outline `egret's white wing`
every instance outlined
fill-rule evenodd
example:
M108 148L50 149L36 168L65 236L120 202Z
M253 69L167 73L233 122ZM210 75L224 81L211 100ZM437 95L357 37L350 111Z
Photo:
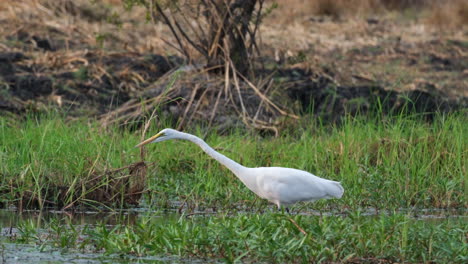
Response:
M258 180L258 186L261 191L263 197L277 204L278 200L282 204L289 204L301 201L314 201L322 198L341 197L342 189L340 183L320 178L310 173L301 170L278 167L266 167L264 168L258 168L261 175Z

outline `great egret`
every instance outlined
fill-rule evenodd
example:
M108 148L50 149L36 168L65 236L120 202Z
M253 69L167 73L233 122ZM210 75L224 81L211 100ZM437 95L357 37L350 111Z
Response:
M225 166L231 171L252 191L257 195L277 205L279 210L282 205L288 205L303 201L314 201L320 199L341 198L344 192L344 189L339 182L329 180L318 177L308 172L296 169L280 167L265 167L251 168L245 167L214 150L205 142L201 139L193 135L172 129L166 128L150 138L138 144L136 147L141 147L147 144L159 142L174 139L188 140L196 144L205 152L210 156Z

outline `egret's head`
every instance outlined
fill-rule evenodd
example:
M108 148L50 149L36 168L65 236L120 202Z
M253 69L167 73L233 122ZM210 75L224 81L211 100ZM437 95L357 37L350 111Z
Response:
M160 131L160 132L153 136L148 139L145 140L137 145L135 146L137 147L141 147L145 145L150 143L154 143L172 139L179 138L178 136L180 133L179 131L172 129L167 128Z

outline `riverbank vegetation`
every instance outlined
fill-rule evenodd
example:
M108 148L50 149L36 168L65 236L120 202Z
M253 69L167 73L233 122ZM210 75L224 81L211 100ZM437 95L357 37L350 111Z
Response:
M66 121L61 117L29 118L25 121L1 119L0 140L2 186L1 199L3 206L13 205L26 208L93 206L97 208L108 206L124 208L136 203L127 203L127 196L137 195L136 200L142 195L151 204L156 204L160 208L171 208L175 206L191 211L201 208L226 209L239 206L246 208L263 208L267 203L258 199L231 173L190 142L178 141L149 145L142 154L134 145L165 127L164 121L153 121L144 138L139 131L132 131L116 126L104 129L95 121L84 120ZM214 148L244 165L252 167L269 166L291 167L309 171L319 176L342 182L346 189L345 196L340 200L314 203L313 208L329 207L342 211L349 209L372 207L378 209L411 208L466 208L466 166L468 143L468 131L465 112L445 115L436 115L431 123L417 116L405 116L365 118L349 117L340 125L322 125L315 120L304 120L304 125L291 126L289 131L276 138L270 135L261 136L239 129L226 134L206 133L201 126L188 131L202 137ZM134 186L140 186L136 192Z
M45 0L23 1L4 0L0 8L0 139L0 261L4 262L37 263L43 253L52 261L81 258L116 263L161 261L251 263L467 263L468 115L466 15L468 8L466 1L372 0L363 1L293 0L284 5L279 1L225 1ZM190 142L178 141L162 142L139 149L134 146L167 126L197 135L216 150L248 167L279 166L303 169L324 178L342 182L345 192L342 198L294 205L289 215L253 194L229 171ZM92 215L100 220L82 221L82 215Z
M78 226L59 220L48 221L39 226L35 221L26 221L21 223L18 231L13 238L16 242L36 245L44 249L61 248L63 252L101 252L109 256L119 255L123 258L129 258L151 256L179 256L184 260L212 262L273 263L331 263L335 262L358 263L428 262L445 263L464 263L468 259L466 238L467 228L463 218L416 219L400 213L393 213L374 216L365 215L362 211L357 210L345 217L336 215L327 216L289 215L278 213L252 214L248 213L197 215L182 215L178 218L168 220L164 214L153 213L149 216L140 216L136 223L111 226L104 224ZM300 226L307 234L302 233L296 225Z

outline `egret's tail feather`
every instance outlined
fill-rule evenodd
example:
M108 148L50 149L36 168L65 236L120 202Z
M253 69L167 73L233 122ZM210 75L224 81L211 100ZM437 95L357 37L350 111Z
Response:
M328 192L329 195L336 198L341 198L344 192L344 188L342 186L340 182L331 181L331 185Z

